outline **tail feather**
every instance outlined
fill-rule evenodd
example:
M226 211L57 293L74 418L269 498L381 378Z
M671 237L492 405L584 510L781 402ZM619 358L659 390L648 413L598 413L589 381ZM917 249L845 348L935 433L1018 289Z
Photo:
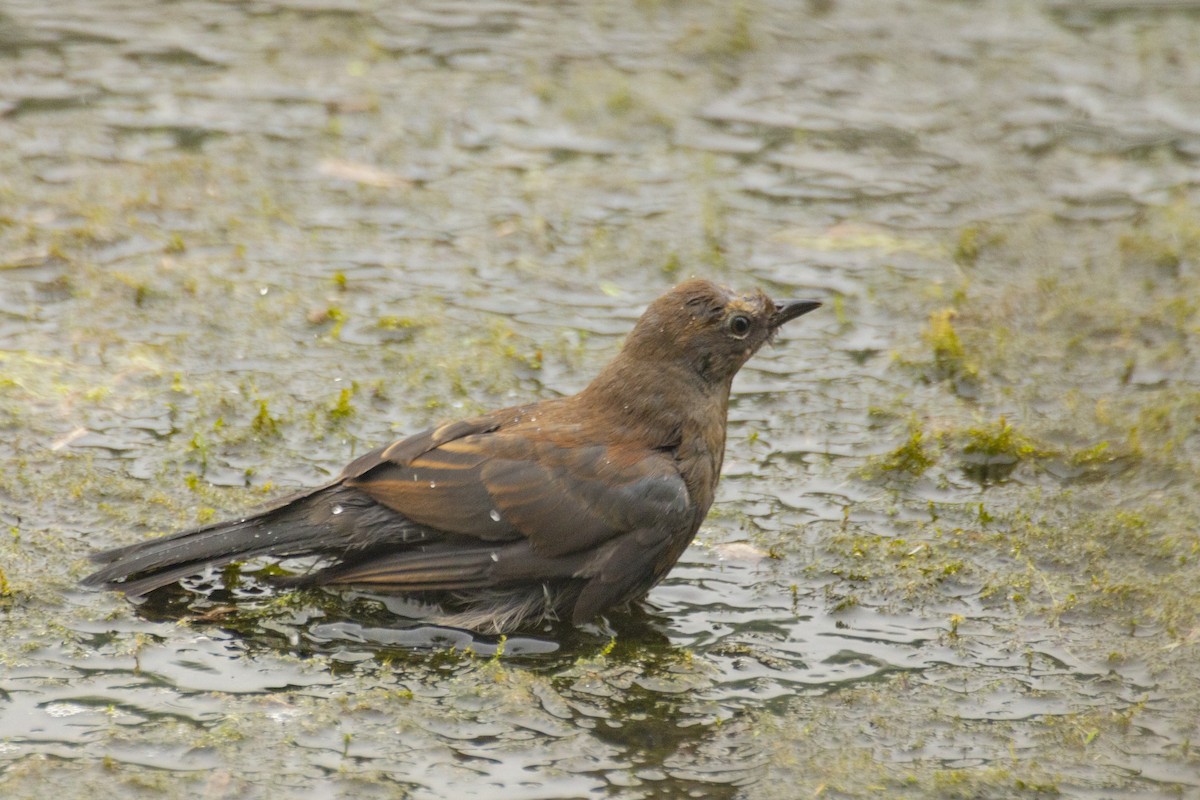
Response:
M136 598L201 572L208 566L218 566L239 559L230 559L223 562L217 561L190 563L172 567L167 567L140 577L120 577L109 580L101 579L97 573L85 579L85 585L121 592L131 598Z
M280 511L269 511L261 515L211 525L96 555L93 560L108 563L82 581L86 585L123 591L132 596L143 594L197 572L208 566L218 566L263 555L290 557L312 554L321 547L322 529Z
M92 559L105 565L82 581L86 585L121 591L131 596L140 595L211 567L262 556L287 558L317 555L341 556L386 545L410 545L428 538L432 533L350 489L333 484L288 497L252 516L213 524L94 555Z

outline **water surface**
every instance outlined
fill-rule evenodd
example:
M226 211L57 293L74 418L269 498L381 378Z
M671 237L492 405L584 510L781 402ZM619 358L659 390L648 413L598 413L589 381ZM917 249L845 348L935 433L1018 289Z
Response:
M0 12L0 518L0 788L3 796L332 797L1181 797L1200 792L1197 670L1200 435L1200 20L1191 4L762 2L605 4L308 2L10 2ZM223 595L168 594L142 606L76 588L88 553L247 509L287 490L325 480L363 450L446 417L581 389L656 294L691 274L828 303L755 358L735 384L726 467L716 506L691 549L643 609L579 630L549 627L500 640L424 625L411 603L350 593L275 595L248 581Z

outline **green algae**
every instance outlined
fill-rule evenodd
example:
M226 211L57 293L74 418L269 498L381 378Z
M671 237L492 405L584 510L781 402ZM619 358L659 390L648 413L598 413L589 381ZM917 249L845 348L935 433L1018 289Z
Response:
M909 423L907 437L904 442L877 462L878 469L887 472L900 472L915 476L922 475L937 462L937 456L927 439L927 435L914 416Z
M931 350L933 368L935 377L940 380L949 379L974 379L978 377L978 368L969 358L955 325L958 312L951 308L946 308L931 313L924 336Z
M873 198L766 200L746 191L745 175L821 185L793 159L824 146L873 161L942 145L962 123L979 137L959 153L986 151L993 110L984 96L940 106L968 116L908 138L887 133L899 117L870 90L891 75L920 86L923 52L891 53L890 28L923 42L899 17L881 25L868 54L842 36L834 56L813 40L818 82L792 77L745 118L702 123L762 145L763 156L687 151L673 143L732 92L751 92L775 65L790 66L822 25L839 32L864 9L823 4L640 5L642 35L671 30L658 55L636 43L604 53L540 53L541 43L497 70L479 69L496 51L407 46L349 8L289 13L290 46L254 62L246 86L313 74L329 87L316 109L318 133L292 154L251 125L187 149L163 148L146 164L120 150L76 154L70 182L38 176L49 155L4 158L1 281L30 288L20 349L0 353L0 521L16 534L2 543L4 664L85 681L119 666L75 668L41 660L59 645L83 660L171 647L233 629L248 649L234 661L336 674L337 688L209 694L221 719L130 718L132 703L89 732L111 755L34 756L6 763L0 789L13 798L51 793L266 796L266 790L384 797L457 789L404 784L408 753L443 753L480 771L532 749L549 773L614 764L612 785L565 787L559 794L948 797L1187 793L1172 775L1195 775L1197 543L1197 205L1185 190L1153 205L1140 193L1132 214L1078 219L1035 177L1138 169L1131 185L1172 181L1172 148L1086 155L1106 145L1070 139L1074 125L1049 124L1047 141L985 157L1005 218L964 221L956 204L905 198L901 223ZM303 613L386 623L387 616L327 595L285 595L144 636L127 630L140 617L116 597L76 593L88 552L244 510L291 487L316 484L357 452L435 420L575 388L617 345L614 331L540 302L537 324L472 302L493 287L589 287L632 308L696 269L740 286L770 280L789 290L822 291L830 274L838 336L879 329L899 357L892 367L826 333L800 333L749 367L754 402L739 397L723 493L701 536L707 544L745 535L776 558L679 573L688 595L722 587L706 607L674 602L654 632L597 636L557 657L522 660L510 639L499 657L358 643L315 647ZM884 633L931 657L908 669L886 663L866 677L807 679L838 664L786 650L793 628L764 618L775 586L798 618L828 616L868 640L890 613L918 618ZM950 91L983 52L995 92L1030 70L1004 47L931 48L938 85ZM313 157L333 153L419 174L414 186L330 188L313 180ZM1175 27L1150 12L1137 16L1141 82L1186 71L1195 49L1166 41ZM524 147L512 108L550 130L566 124L629 149L610 157ZM870 130L801 128L770 119L787 106L854 109ZM1105 59L1129 58L1102 23L1067 35L1017 10L1047 51L1115 40ZM168 768L138 766L124 754L140 740L184 753ZM831 511L794 489L813 475L846 494ZM197 697L165 675L151 691L185 707ZM370 294L411 278L426 284L373 305ZM605 6L586 32L603 38L620 11ZM692 627L707 632L681 649L657 643ZM438 737L421 728L447 722L488 724ZM810 454L770 458L802 431ZM483 13L490 40L504 40L509 22ZM828 431L863 432L821 453ZM347 225L314 209L364 211ZM217 767L187 773L189 749ZM184 105L221 99L202 83ZM5 114L5 125L40 127L45 120ZM1072 70L1096 69L1087 52L1073 51ZM731 758L748 752L746 773L723 772ZM953 30L956 9L936 8L937 23ZM479 113L478 142L456 147ZM398 208L408 216L390 227L373 221ZM948 160L929 181L956 180ZM1121 83L1098 74L1087 92ZM431 262L454 282L421 275ZM667 202L640 204L668 184ZM785 364L805 381L770 374ZM809 361L780 357L798 344Z

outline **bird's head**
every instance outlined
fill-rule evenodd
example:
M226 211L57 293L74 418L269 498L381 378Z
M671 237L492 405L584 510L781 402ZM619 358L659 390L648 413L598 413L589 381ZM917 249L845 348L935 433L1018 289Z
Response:
M761 291L741 295L707 280L691 279L675 287L655 300L642 315L625 344L622 355L642 361L687 365L710 383L728 383L753 354L773 338L783 324L819 307L821 302L805 300L774 301Z

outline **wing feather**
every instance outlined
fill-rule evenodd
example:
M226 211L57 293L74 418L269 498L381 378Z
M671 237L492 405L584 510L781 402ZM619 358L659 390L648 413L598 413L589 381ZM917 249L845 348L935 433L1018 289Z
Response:
M630 531L660 528L674 530L690 527L688 492L671 454L657 451L630 453L608 445L565 446L503 431L470 434L446 442L403 462L386 459L344 482L420 525L490 543L527 539L536 554L550 558L587 550ZM400 452L395 444L383 452Z

